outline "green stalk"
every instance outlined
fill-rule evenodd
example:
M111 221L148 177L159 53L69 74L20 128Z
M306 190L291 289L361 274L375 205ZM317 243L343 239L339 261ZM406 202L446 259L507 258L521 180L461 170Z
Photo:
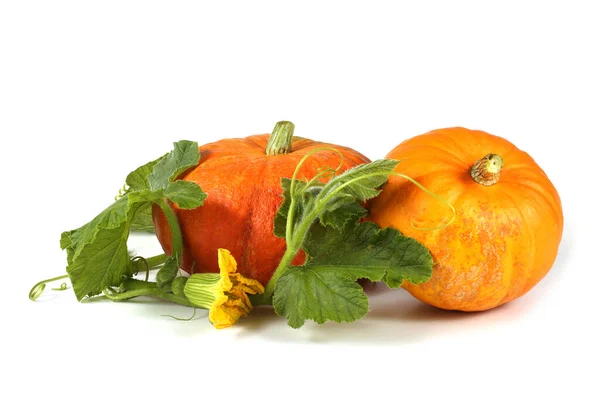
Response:
M160 207L164 214L166 218L170 228L172 237L172 243L171 254L182 254L183 247L182 236L178 221L177 216L174 211L171 207L166 200L159 200L154 202L156 204Z
M323 193L320 194L315 201L315 208L308 214L302 218L301 224L292 232L295 203L294 204L295 197L293 193L293 189L296 173L292 179L292 183L290 190L291 202L286 225L286 238L287 248L276 270L266 286L263 294L252 297L252 301L253 305L258 305L271 304L274 291L278 280L285 271L290 266L293 259L299 250L303 243L310 227L315 219L320 215L329 200L343 188L359 180L384 174L378 172L359 177L347 182L328 194L324 195L324 199L319 199Z
M107 291L104 292L105 296L111 300L116 301L123 301L142 296L149 296L172 302L183 306L194 307L186 298L175 295L171 293L167 293L158 288L157 284L154 282L149 282L132 279L128 279L123 282L122 286L127 291L120 293L111 293Z
M456 211L452 205L442 198L433 193L409 176L394 171L388 172L377 172L364 175L355 178L335 188L328 193L322 190L311 205L306 207L307 210L313 209L301 218L300 224L294 231L295 201L296 197L295 190L295 186L296 176L301 166L308 156L312 155L313 151L304 157L298 165L292 177L292 181L290 187L290 195L291 199L287 217L286 230L286 250L276 270L266 286L263 294L252 296L251 299L253 305L259 305L272 304L272 297L279 278L291 266L291 262L300 249L312 224L327 208L329 202L333 198L346 187L364 179L384 175L388 176L393 175L406 179L428 194L448 205L453 212L453 216L449 222L439 227L432 228L435 229L440 229L450 225L456 216Z
M301 224L294 230L295 207L296 201L295 185L297 177L301 167L308 158L317 152L326 150L338 153L341 159L340 164L335 170L336 172L343 166L343 156L341 152L334 148L318 148L312 150L303 157L298 164L291 178L290 195L291 200L286 223L286 250L277 268L268 283L263 294L250 296L251 301L255 306L271 304L273 295L277 282L280 277L290 265L296 255L300 249L303 242L313 221L319 214L319 210L315 209L303 218ZM277 124L274 132L277 130Z
M300 168L309 157L318 152L325 151L332 151L337 153L340 157L340 163L335 170L336 173L343 165L343 154L338 150L332 147L328 148L327 147L323 148L318 148L314 149L306 154L300 161L297 166L293 174L291 179L290 192L290 196L291 200L286 223L286 243L291 243L293 234L293 222L295 215L296 194L295 191L297 176L300 170ZM315 179L314 177L309 184Z
M293 139L294 129L295 127L293 123L288 121L279 121L275 126L270 137L265 150L265 154L269 156L274 156L291 152Z
M39 298L46 288L46 284L55 281L63 279L68 279L70 275L66 274L52 278L41 281L34 285L30 291L29 296L30 300L34 301ZM168 256L164 254L160 254L149 258L143 258L147 264L147 272L151 270L157 269L164 263ZM55 290L60 290L58 289L52 289ZM61 290L63 290L61 285Z
M315 201L315 207L309 214L305 215L300 224L294 232L290 232L293 226L294 206L294 197L292 191L294 181L293 179L290 194L292 199L288 215L286 230L286 237L287 247L283 257L272 277L265 288L265 292L261 295L253 296L252 303L256 305L271 304L274 291L278 280L289 266L302 245L310 227L315 219L322 213L329 200L345 187L357 181L374 176L384 175L382 174L390 175L387 173L378 172L358 177L340 186L328 194L323 195L323 191Z
M271 304L274 291L278 280L281 276L290 266L294 258L300 249L303 242L314 219L318 216L318 210L314 210L303 219L302 218L302 223L298 226L294 233L292 240L288 244L285 252L277 268L266 286L263 294L252 296L251 297L252 304L256 306Z
M151 257L145 259L148 264L149 269L151 270L159 268L166 261L168 257L166 254L162 254Z

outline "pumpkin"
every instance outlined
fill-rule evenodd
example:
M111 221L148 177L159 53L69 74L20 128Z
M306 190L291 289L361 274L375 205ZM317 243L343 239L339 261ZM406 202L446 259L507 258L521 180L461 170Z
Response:
M255 135L240 139L226 139L200 146L200 164L178 177L181 179L196 182L208 196L201 207L191 210L178 209L176 205L172 204L179 221L183 242L181 268L189 273L194 272L218 272L217 249L226 248L237 261L239 273L266 285L277 267L285 251L285 240L273 234L275 214L283 201L282 177L291 178L300 160L309 153L317 149L328 148L328 150L315 152L300 168L297 179L312 178L323 168L336 168L341 165L340 172L360 164L370 162L365 156L349 148L310 140L293 136L294 124L282 120L276 126L272 134ZM153 210L153 221L157 237L165 253L171 254L171 230L161 209L155 206ZM303 263L304 254L300 252L293 263ZM330 148L336 149L344 156L340 162L340 154Z
M401 160L396 171L411 177L454 207L456 213L443 201L425 192L409 181L397 176L390 177L381 194L369 203L370 219L383 227L392 226L423 243L430 250L435 261L432 276L426 283L417 285L406 282L402 285L417 299L443 309L473 311L490 309L517 298L526 293L547 274L555 260L563 230L563 215L559 194L545 173L530 156L505 139L482 131L457 127L436 130L406 140L392 150L386 157ZM451 221L445 228L439 226Z

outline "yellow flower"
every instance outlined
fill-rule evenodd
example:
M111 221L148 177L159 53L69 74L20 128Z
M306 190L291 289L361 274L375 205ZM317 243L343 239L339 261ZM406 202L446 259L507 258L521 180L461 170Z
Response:
M264 287L256 280L247 278L237 272L237 263L229 251L224 249L218 249L218 261L220 273L209 273L193 274L186 283L184 290L185 295L191 303L198 307L209 309L209 321L218 329L226 328L236 323L240 317L248 315L252 308L252 305L247 294L259 294L264 292Z

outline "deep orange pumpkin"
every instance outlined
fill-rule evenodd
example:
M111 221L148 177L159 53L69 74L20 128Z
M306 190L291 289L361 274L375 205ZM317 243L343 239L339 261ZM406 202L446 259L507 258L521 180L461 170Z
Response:
M448 128L434 131L406 140L391 151L386 158L402 160L396 170L411 177L453 205L456 210L456 219L444 229L426 230L421 228L439 226L452 217L452 212L446 204L419 189L413 184L399 177L391 177L380 195L369 203L370 218L383 227L391 226L418 240L430 249L435 261L432 277L428 282L418 285L406 283L402 286L417 298L438 308L468 311L486 310L515 299L527 292L548 273L556 257L563 230L563 217L560 198L555 188L544 172L529 155L503 138L480 131L461 128Z
M272 141L275 145L267 150L270 134L250 136L242 139L226 139L200 146L200 164L182 175L181 179L196 182L208 195L203 206L193 210L182 210L172 206L178 217L183 239L182 269L189 272L194 268L193 272L218 272L217 249L224 248L230 251L238 263L238 272L247 277L255 279L266 285L280 261L285 250L285 240L273 235L274 218L282 200L281 177L291 178L298 163L308 153L319 148L335 148L343 154L342 171L369 161L365 156L349 148L290 136L291 143L285 143L285 139ZM334 151L328 150L315 153L305 162L299 171L298 179L313 178L319 169L325 167L337 168L340 163L340 156ZM153 210L153 220L157 236L165 252L171 254L171 233L167 222L161 210L157 206ZM293 124L283 121L276 126L274 134L281 128L289 127L293 130ZM303 262L301 253L294 262Z

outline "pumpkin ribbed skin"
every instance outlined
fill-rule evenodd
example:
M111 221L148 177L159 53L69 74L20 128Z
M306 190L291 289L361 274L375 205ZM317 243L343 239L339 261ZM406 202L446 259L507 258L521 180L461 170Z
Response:
M437 130L406 140L391 151L386 158L402 160L396 170L410 177L449 202L456 208L456 218L447 228L433 230L416 229L413 224L420 228L440 226L452 217L452 212L447 205L422 191L413 184L399 177L391 177L380 195L369 203L370 218L382 227L393 226L405 234L418 240L430 249L435 261L432 277L428 282L418 285L406 283L402 286L415 297L438 308L468 311L486 310L515 299L527 292L548 273L556 257L563 230L563 217L560 198L556 190L544 172L529 155L504 139L484 132L457 127ZM471 178L470 171L475 162L491 152L500 155L504 161L498 182L489 186L480 185Z
M314 141L297 137L293 139L291 153L266 156L265 150L270 134L252 136L242 139L226 139L199 147L201 157L199 165L183 174L180 179L196 182L208 195L203 206L192 210L182 210L172 206L178 217L183 239L182 270L197 272L218 272L217 249L222 248L229 250L238 263L238 272L247 277L258 280L261 284L266 285L280 261L285 250L285 240L273 234L274 219L282 200L281 177L291 178L297 165L304 155L317 148L331 147L338 149L344 156L341 171L369 161L365 156L349 148ZM318 169L324 167L336 168L340 163L340 156L333 151L317 152L307 159L297 175L298 179L315 177ZM158 239L167 255L171 253L171 233L167 222L161 210L155 206L153 210L153 221ZM303 255L299 255L294 262L301 262Z

